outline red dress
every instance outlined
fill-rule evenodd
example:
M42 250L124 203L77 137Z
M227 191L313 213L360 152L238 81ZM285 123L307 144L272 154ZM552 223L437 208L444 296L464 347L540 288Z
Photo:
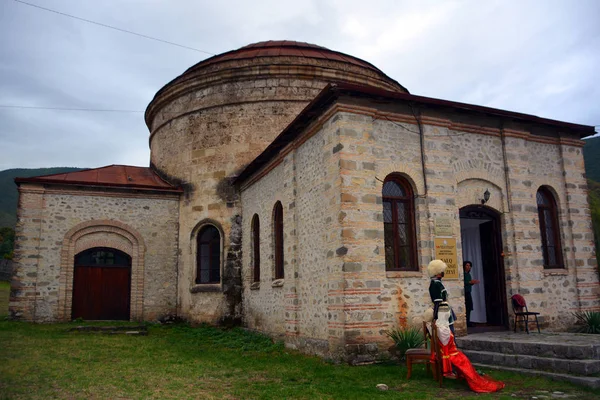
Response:
M487 393L499 391L506 385L503 382L497 381L487 376L482 376L478 374L467 357L460 351L456 347L453 334L447 344L439 343L443 361L443 375L452 374L452 365L459 372L459 376L464 377L471 390L480 393ZM432 351L432 363L434 360L435 355Z

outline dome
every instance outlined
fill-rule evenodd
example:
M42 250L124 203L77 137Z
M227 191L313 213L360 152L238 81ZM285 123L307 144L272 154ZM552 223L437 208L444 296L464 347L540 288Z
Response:
M329 83L353 83L381 88L387 90L408 93L408 90L370 63L356 57L313 44L303 42L284 40L276 41L272 40L250 44L237 49L210 57L194 65L160 89L146 109L146 122L152 132L153 119L160 108L182 94L191 90L197 90L203 86L211 86L221 82L254 79L259 75L268 74L275 75L279 74L296 75L302 79L312 78L315 69L322 69L326 72L320 74Z
M384 73L373 65L361 59L339 52L330 50L324 47L313 44L302 42L284 40L282 41L266 41L250 44L235 50L224 53L208 58L189 68L183 75L208 65L225 61L232 60L251 59L259 57L280 57L284 56L303 57L319 59L340 61L356 65L361 67L368 68L382 74Z

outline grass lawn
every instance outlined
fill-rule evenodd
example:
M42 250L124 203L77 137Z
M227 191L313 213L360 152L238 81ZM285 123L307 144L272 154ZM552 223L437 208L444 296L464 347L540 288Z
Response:
M186 325L161 326L149 325L149 336L106 335L91 333L66 332L73 324L40 325L3 320L0 324L0 399L39 399L54 398L77 399L136 399L149 398L172 399L376 399L456 399L467 397L482 399L510 399L549 395L554 391L561 391L575 399L598 399L600 391L591 391L564 383L506 373L489 372L493 376L506 382L507 386L502 392L488 395L478 395L471 392L464 382L446 381L443 390L437 387L421 366L416 367L411 380L407 382L405 367L393 363L356 367L330 364L320 359L285 350L281 344L273 344L268 338L239 329L225 331L210 327L192 328ZM379 383L386 383L391 390L381 392L374 387Z
M8 315L8 305L9 299L10 283L5 281L0 281L0 318L3 318Z

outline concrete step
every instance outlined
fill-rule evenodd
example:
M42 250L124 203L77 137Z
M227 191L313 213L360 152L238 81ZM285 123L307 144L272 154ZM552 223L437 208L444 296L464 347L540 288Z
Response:
M504 336L496 335L471 335L456 338L456 342L459 349L464 350L517 355L526 355L540 357L575 360L600 360L600 340L591 341L588 335L585 337L573 334L559 341L550 334L516 334L514 335L505 333Z
M477 368L491 369L498 370L509 371L514 373L532 376L542 376L554 380L561 381L565 381L595 389L600 389L600 377L578 376L566 374L543 371L522 368L518 368L499 365L491 365L476 363L472 364Z
M508 354L485 351L469 350L463 349L463 351L472 362L487 365L500 365L510 367L551 372L556 373L586 376L593 375L600 373L600 360L590 359L568 359L517 354Z

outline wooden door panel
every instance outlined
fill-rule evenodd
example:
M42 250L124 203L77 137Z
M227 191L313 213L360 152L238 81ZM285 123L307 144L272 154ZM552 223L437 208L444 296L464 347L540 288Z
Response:
M121 320L125 320L129 319L129 287L130 279L129 268L113 268L103 268L102 277L102 288L101 286L103 307L102 312L102 319Z
M101 267L75 266L73 292L72 319L81 318L87 320L129 320L130 289L130 267Z

